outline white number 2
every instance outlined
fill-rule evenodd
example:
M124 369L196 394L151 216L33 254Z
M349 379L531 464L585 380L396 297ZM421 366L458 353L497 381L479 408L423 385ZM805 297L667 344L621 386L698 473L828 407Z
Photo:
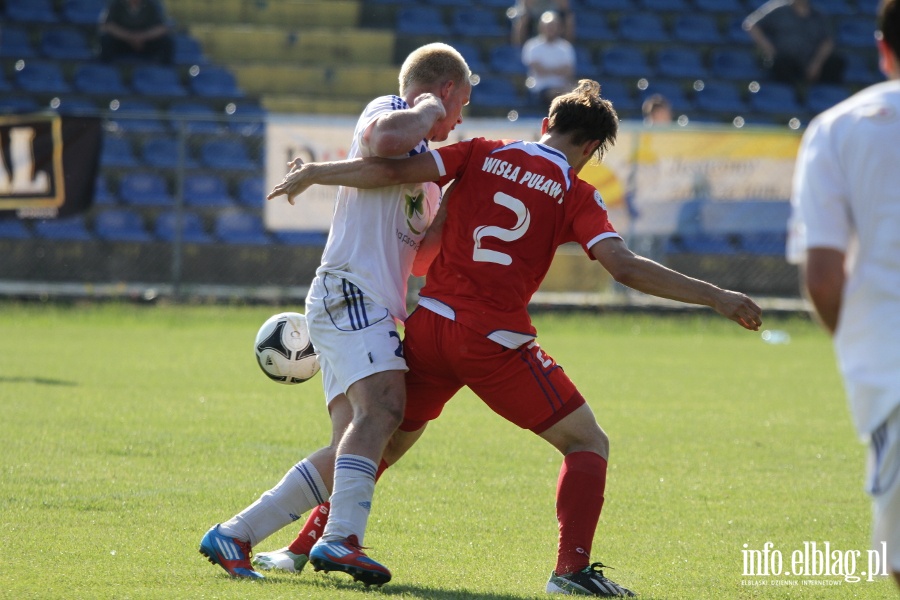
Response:
M507 253L481 248L481 242L483 238L496 238L505 242L510 242L518 239L525 235L530 224L530 214L526 206L520 200L501 192L497 192L494 196L494 202L512 211L516 216L517 220L512 229L506 229L496 226L489 226L485 225L477 227L474 231L475 248L473 254L473 260L479 262L489 262L504 265L511 265L512 259Z

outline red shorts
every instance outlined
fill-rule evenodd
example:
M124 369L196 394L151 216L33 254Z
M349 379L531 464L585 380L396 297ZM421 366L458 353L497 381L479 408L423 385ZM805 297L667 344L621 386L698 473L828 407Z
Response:
M438 315L427 309L419 308L407 319L404 343L404 352L409 370L406 375L407 400L403 430L413 431L439 416L444 406L463 386L467 386L496 413L522 428L540 434L586 402L559 365L534 342L515 349L506 348L461 324Z

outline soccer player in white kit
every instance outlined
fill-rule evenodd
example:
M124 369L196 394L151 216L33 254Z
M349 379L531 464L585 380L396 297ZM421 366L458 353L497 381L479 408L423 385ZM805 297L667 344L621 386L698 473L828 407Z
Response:
M803 282L822 324L832 336L858 434L871 445L867 488L873 499L873 549L887 548L886 562L896 580L900 585L900 336L900 124L900 4L895 0L881 0L876 38L881 68L889 81L871 86L813 119L805 133L797 160L792 197L793 212L789 243L789 259L803 264Z
M308 557L317 569L346 571L362 583L379 585L391 580L390 570L364 554L362 542L374 491L375 477L387 442L403 418L406 364L395 323L407 319L406 289L416 254L439 205L441 191L434 182L390 186L372 190L339 187L331 228L321 263L306 300L306 314L312 340L320 361L328 408L333 422L332 443L293 466L279 483L234 518L211 528L200 543L200 553L235 577L263 578L250 564L251 547L331 497L331 511L325 531ZM349 157L405 157L428 151L428 141L444 141L461 120L461 110L469 102L471 71L462 56L447 44L428 44L411 53L402 66L399 77L400 95L376 98L365 109L356 126Z

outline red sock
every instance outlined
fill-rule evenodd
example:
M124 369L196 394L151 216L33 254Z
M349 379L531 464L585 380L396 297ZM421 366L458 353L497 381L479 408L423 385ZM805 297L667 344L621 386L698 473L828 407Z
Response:
M556 507L560 535L556 568L556 574L563 574L581 570L589 565L592 542L604 501L607 467L607 461L598 454L587 451L569 453L565 458L558 478Z
M321 535L325 527L327 520L327 516L330 510L330 502L325 502L314 509L311 512L305 524L298 534L297 538L292 542L288 548L289 551L295 554L309 555L312 547ZM382 459L376 473L376 481L380 478L381 474L390 466Z

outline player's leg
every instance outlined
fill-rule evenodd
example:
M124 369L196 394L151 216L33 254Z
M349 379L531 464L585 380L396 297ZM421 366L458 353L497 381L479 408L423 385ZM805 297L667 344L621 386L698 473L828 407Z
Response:
M873 552L881 559L877 573L890 572L896 583L900 586L900 409L895 409L882 425L870 435L867 491L871 494L873 501Z

